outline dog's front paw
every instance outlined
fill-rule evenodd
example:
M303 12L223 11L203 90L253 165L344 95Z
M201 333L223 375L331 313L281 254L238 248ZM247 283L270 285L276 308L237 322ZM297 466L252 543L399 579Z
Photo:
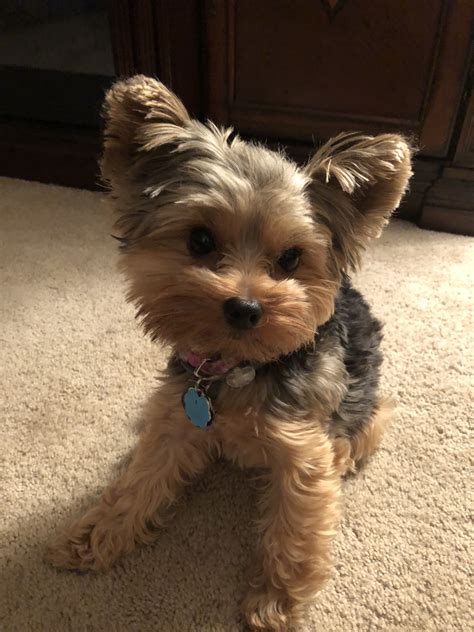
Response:
M58 568L71 569L84 571L89 570L101 570L103 567L95 556L91 543L91 533L95 526L91 525L83 526L77 525L61 535L53 542L48 546L45 557L46 561Z
M123 553L128 552L134 548L134 539L127 534L121 523L117 518L113 519L99 507L89 512L80 520L69 528L55 541L48 547L45 558L54 567L84 571L88 570L99 571L107 569Z
M73 535L64 533L48 546L46 550L45 560L58 568L62 568L85 571L88 570L98 570L90 542L90 532L85 532L82 534Z
M251 630L255 631L276 632L288 632L300 620L297 611L291 606L289 599L282 593L272 588L264 587L260 587L250 591L245 598L242 603L241 609Z

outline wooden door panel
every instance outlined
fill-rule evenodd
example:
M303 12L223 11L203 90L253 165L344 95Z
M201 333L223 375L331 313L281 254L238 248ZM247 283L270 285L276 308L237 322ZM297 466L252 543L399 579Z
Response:
M366 0L243 0L215 0L207 4L207 73L209 77L208 112L210 117L233 125L245 133L302 141L325 137L347 128L370 131L397 130L414 133L421 137L424 153L433 156L446 155L457 108L469 34L469 19L472 15L472 0L385 0L381 2ZM447 66L454 77L451 81L446 72ZM444 76L444 84L439 86L439 76Z
M426 95L443 2L439 0L398 0L396 5L392 2L372 2L347 0L335 18L330 22L321 2L302 0L278 2L278 11L270 12L266 2L255 3L251 0L237 0L229 14L229 28L235 33L233 99L235 105L255 104L304 109L313 104L316 110L349 115L417 121ZM417 47L405 45L415 42ZM403 84L404 90L395 89ZM424 29L418 27L424 21Z

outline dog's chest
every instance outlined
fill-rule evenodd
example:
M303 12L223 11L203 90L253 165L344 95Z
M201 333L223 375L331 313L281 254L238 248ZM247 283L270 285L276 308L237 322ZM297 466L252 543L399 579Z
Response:
M263 426L263 420L253 413L227 413L221 414L217 413L213 426L212 431L217 441L224 456L242 467L264 467L267 463L267 457L264 442L262 438Z

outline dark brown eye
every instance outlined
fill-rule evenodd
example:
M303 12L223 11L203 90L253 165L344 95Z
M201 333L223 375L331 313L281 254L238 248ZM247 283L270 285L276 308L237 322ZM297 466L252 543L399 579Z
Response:
M196 256L200 256L209 254L215 250L215 242L212 234L207 228L195 228L190 233L188 245L190 253Z
M291 272L297 269L298 265L299 265L302 252L300 248L293 247L284 251L280 256L277 261L278 265L286 272Z

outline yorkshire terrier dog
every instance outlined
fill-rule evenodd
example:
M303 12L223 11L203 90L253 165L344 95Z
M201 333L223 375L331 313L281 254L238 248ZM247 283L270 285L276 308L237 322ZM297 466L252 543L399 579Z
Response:
M411 173L411 146L400 136L388 133L373 137L356 133L341 134L321 147L305 167L299 167L285 156L231 135L231 131L191 119L181 101L156 79L138 76L115 84L107 95L104 108L106 125L102 175L111 188L123 270L129 282L129 300L136 304L138 317L151 337L173 348L161 386L148 403L140 439L128 467L85 515L67 529L49 549L49 561L61 568L103 570L138 544L152 541L185 483L203 471L212 458L221 454L244 467L261 468L265 481L256 521L259 537L258 564L241 608L251 629L283 631L296 624L331 572L330 550L340 517L341 478L375 451L390 416L390 408L379 392L381 326L349 279L369 241L378 236L405 192Z

